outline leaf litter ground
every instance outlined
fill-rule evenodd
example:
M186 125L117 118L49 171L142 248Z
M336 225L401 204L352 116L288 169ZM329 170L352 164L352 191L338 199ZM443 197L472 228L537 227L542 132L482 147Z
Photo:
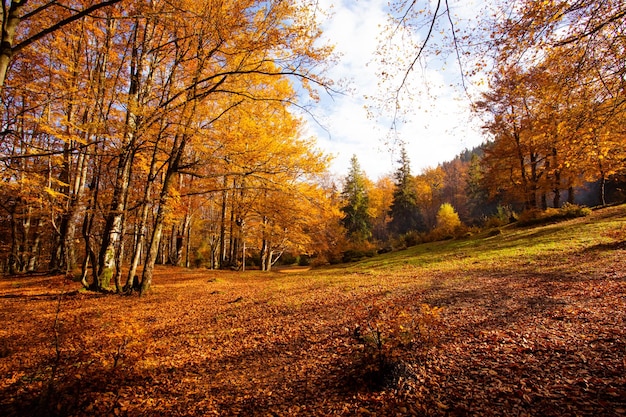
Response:
M626 416L626 285L625 272L626 208L618 207L595 212L590 218L529 229L507 229L501 235L426 245L349 265L287 274L277 271L268 274L160 268L155 279L155 292L147 297L105 295L79 291L77 284L57 275L0 278L0 414L9 416L36 415L194 416L199 415L375 415L384 416L407 415L583 415Z

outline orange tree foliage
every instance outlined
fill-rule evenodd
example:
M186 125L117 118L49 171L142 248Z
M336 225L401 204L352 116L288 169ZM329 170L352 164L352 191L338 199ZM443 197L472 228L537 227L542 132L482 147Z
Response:
M624 172L623 140L624 94L626 6L623 1L591 1L569 0L491 2L481 11L475 29L457 25L459 18L454 16L455 2L442 0L423 5L416 1L396 0L389 3L391 22L385 29L388 36L381 50L380 63L389 66L391 39L419 31L418 43L406 59L393 60L393 70L386 68L382 78L386 81L393 78L386 75L402 72L401 82L391 89L397 117L400 98L409 76L418 62L430 53L437 55L451 50L460 67L462 77L475 75L492 66L490 90L476 106L490 115L486 128L495 141L487 156L488 173L485 184L492 194L502 198L502 203L517 203L528 208L562 205L567 190L567 199L573 200L572 189L584 182L599 181L603 190L605 180ZM464 86L471 79L462 80Z
M493 136L493 142L487 149L485 161L488 168L487 183L493 194L504 194L509 201L524 203L526 208L546 208L549 204L558 208L562 202L561 195L563 190L569 190L569 199L573 200L572 189L585 181L603 180L624 170L623 142L625 138L623 129L617 126L625 111L622 101L623 92L618 91L616 96L605 86L594 81L595 72L587 74L580 72L579 57L582 52L574 48L562 49L547 52L542 61L528 69L517 66L502 66L491 85L491 91L483 95L483 100L477 103L478 110L487 113L492 118L485 127Z
M117 3L121 0L111 0L100 2L70 1L49 1L8 0L3 2L0 18L2 22L2 30L0 46L0 90L3 86L10 66L15 55L21 52L33 43L46 37L51 34L56 34L62 29L74 22L101 9Z
M621 126L626 106L623 75L624 68L624 34L625 10L623 2L531 1L511 6L507 18L501 19L493 27L496 68L490 90L476 106L492 118L485 127L495 138L487 153L486 161L489 168L487 179L491 193L505 195L509 201L523 203L526 208L561 206L563 190L569 190L568 199L573 201L572 190L583 181L600 181L602 191L601 201L604 202L604 183L610 176L624 172L624 130Z
M369 195L371 217L373 220L373 237L382 241L388 240L389 234L389 225L391 218L389 213L393 197L394 183L391 177L388 175L380 178L374 183L370 187L368 195Z
M241 189L266 190L271 194L294 190L325 169L326 160L299 131L297 119L290 114L299 99L291 83L298 83L314 95L316 86L331 86L321 75L331 49L319 44L315 2L269 1L212 1L167 3L138 0L102 9L67 24L62 31L36 41L15 57L3 92L3 131L8 141L3 141L3 209L8 217L7 229L15 231L6 242L12 270L44 268L49 258L51 268L73 273L81 264L84 284L103 290L115 283L118 291L122 290L121 261L132 260L127 285L135 275L141 259L148 259L143 272L147 291L154 262L181 262L181 237L190 234L194 216L203 204L191 197L206 192L219 214L211 218L218 221L219 266L235 258L226 259L226 247L233 246L235 230L229 218L255 194ZM50 13L32 13L30 27L19 25L17 37L27 38L31 30L52 25ZM281 223L306 221L303 217L274 210ZM23 176L43 190L35 195L19 185ZM33 228L24 231L23 224L33 224L52 239L39 239ZM41 254L45 260L27 260L30 252ZM296 232L302 225L290 229L294 241L301 241ZM38 251L27 247L40 244Z

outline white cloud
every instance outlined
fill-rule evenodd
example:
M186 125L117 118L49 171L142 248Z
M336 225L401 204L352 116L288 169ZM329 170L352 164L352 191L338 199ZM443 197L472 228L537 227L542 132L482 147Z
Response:
M405 32L390 49L385 51L390 62L387 68L382 68L376 54L380 47L381 32L387 23L386 0L319 0L322 8L332 7L333 14L324 25L324 37L335 46L335 51L341 56L339 61L329 74L330 78L349 80L349 87L347 95L337 95L332 98L323 97L319 107L313 111L319 121L326 127L328 133L311 123L311 127L318 139L318 146L336 157L331 170L340 177L346 174L351 156L356 155L362 167L371 179L393 172L398 154L389 150L394 147L385 144L385 139L389 137L391 125L391 116L374 119L368 116L367 106L373 104L364 97L380 96L391 91L399 85L403 72L398 68L406 68L406 61L411 59L419 40L419 34ZM403 108L410 111L405 115L405 120L394 133L400 140L404 141L415 173L452 158L466 148L476 146L483 140L477 123L470 122L469 102L459 91L451 88L450 84L458 80L458 69L444 70L444 62L428 63L425 68L417 67L411 75L401 100ZM393 79L381 80L380 75L384 70L394 75ZM471 15L471 9L464 7L457 12L464 17ZM404 60L404 67L397 65L400 60ZM396 58L388 55L393 52L397 53Z

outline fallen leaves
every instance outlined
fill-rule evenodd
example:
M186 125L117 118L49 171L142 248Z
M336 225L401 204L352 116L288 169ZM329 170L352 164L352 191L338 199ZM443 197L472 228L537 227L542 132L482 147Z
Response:
M489 269L469 255L460 277L444 269L426 272L408 264L396 274L354 274L337 269L305 271L298 274L160 269L155 277L155 294L145 298L94 295L75 291L75 284L58 277L2 278L0 287L0 375L0 407L5 415L103 415L130 416L152 414L179 416L212 415L397 415L626 415L626 285L623 249L589 250L582 249L566 253L551 252L524 265L493 259ZM381 347L388 360L381 369L390 377L378 385L367 379L376 377L367 353L367 324L380 331ZM55 353L53 328L59 299L58 330L59 358ZM360 325L362 340L355 336L355 326Z

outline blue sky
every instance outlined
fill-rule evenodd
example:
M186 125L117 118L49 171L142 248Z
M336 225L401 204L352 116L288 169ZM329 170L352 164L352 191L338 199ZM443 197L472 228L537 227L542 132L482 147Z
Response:
M372 117L371 110L376 111L380 99L390 95L400 84L400 78L425 34L423 28L420 32L399 31L392 45L382 41L382 29L387 23L387 0L319 0L320 6L333 14L323 24L325 39L335 45L335 51L340 57L328 75L335 80L341 80L349 87L344 95L322 96L322 100L312 111L316 119L324 128L309 119L310 133L316 137L320 148L335 157L330 171L340 177L347 173L350 159L354 153L368 176L372 181L395 170L398 157L396 140L405 142L414 174L452 158L465 149L476 146L486 140L480 127L482 122L470 113L470 101L460 85L460 72L454 56L443 54L420 61L410 76L399 102L406 113L404 122L395 130L391 131L393 111L389 110L380 111ZM471 0L450 2L458 25L471 25L476 19L480 2ZM382 51L388 63L385 68L380 62L381 57L376 53ZM417 7L435 7L427 1L418 1ZM470 92L477 91L473 83L478 83L478 79L470 80ZM387 79L380 77L383 72L396 75Z

